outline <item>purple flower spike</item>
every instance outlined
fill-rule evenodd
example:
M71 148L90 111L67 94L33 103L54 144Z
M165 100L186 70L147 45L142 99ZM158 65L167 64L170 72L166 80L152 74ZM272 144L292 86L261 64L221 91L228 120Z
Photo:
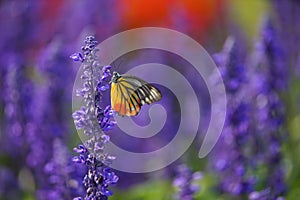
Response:
M177 167L177 174L175 179L173 182L173 186L177 189L177 193L175 195L175 199L182 200L191 200L195 199L193 197L199 190L199 186L194 183L195 181L200 179L202 178L202 174L200 172L196 172L194 173L185 165L181 165Z
M105 85L98 88L98 89L103 92L104 91L108 90L110 88L109 84L107 84Z
M119 178L108 166L114 158L113 156L104 153L105 144L109 142L109 136L105 134L105 132L112 129L115 123L112 119L113 115L110 105L106 106L103 110L102 104L102 93L110 88L109 82L111 78L111 74L110 72L111 66L105 66L101 68L96 54L98 50L96 47L97 43L98 43L93 36L88 36L85 41L85 46L82 47L83 53L83 58L80 57L81 54L73 54L73 58L76 60L81 59L83 63L84 72L81 78L85 81L84 86L78 93L79 95L83 97L85 104L81 109L72 114L77 129L82 129L85 135L90 137L85 143L85 145L80 145L73 150L80 155L72 158L73 162L78 163L83 163L86 167L86 175L84 176L83 183L86 190L85 197L75 197L76 200L84 199L85 200L105 200L114 193L107 188L111 185L116 184ZM101 75L99 79L96 74Z
M255 86L253 96L256 102L253 115L258 125L255 128L253 132L256 140L256 155L254 155L256 162L260 167L264 166L267 171L267 175L263 178L256 180L259 182L266 182L267 186L262 190L252 192L249 197L253 199L282 199L286 191L286 185L284 179L284 171L283 160L281 152L281 146L287 134L284 130L283 127L285 116L285 108L279 94L287 85L287 77L285 72L287 64L284 57L275 29L270 20L267 20L263 27L261 36L257 46L256 53L254 59L256 59L257 66L253 66L255 72L251 75L254 77L260 77L251 81L253 86ZM260 84L256 84L258 79L260 80Z
M240 53L244 51L241 47L238 42L233 40L232 38L228 38L225 44L222 52L214 56L222 74L227 93L227 113L225 125L221 136L218 143L213 152L213 156L211 158L212 167L218 175L220 191L235 196L246 194L250 191L254 183L252 177L246 173L247 167L250 163L251 159L249 159L247 155L244 154L247 143L252 134L250 127L250 118L249 113L251 105L247 96L243 92L248 81L246 75L246 69L244 61L244 55Z
M75 53L71 55L70 58L74 61L79 61L83 62L83 57L81 53Z

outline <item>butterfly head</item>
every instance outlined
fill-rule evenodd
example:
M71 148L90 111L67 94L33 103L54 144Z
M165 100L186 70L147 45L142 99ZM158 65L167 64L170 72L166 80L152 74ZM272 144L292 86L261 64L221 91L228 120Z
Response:
M112 77L111 81L116 83L118 78L122 77L121 76L118 72L114 71Z

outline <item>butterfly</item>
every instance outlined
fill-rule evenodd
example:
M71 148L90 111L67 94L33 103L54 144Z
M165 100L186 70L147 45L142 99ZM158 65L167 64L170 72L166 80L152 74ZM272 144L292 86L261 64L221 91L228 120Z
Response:
M155 87L151 84L137 77L125 74L121 75L117 72L114 71L112 76L111 83L111 106L113 110L117 112L121 116L136 116L140 112L141 108L145 103L150 104L159 101L162 97L161 92Z

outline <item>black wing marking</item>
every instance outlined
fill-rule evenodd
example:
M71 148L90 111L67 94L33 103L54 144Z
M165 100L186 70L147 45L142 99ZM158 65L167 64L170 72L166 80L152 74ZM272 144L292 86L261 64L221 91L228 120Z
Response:
M137 77L130 75L125 74L123 75L122 76L122 80L127 82L131 84L132 86L136 88L135 91L135 92L139 97L141 99L141 103L143 104L145 103L150 104L160 100L162 97L161 92L155 87L151 84Z
M137 93L141 100L142 105L143 104L145 103L150 104L156 102L160 100L162 96L160 91L155 87L152 84L148 83L147 83L136 89L138 90L134 91Z

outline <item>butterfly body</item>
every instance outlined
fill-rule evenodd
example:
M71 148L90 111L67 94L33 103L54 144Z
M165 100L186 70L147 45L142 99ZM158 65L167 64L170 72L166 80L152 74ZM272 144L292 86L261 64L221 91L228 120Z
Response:
M159 90L151 84L137 77L129 75L121 75L117 72L113 72L111 83L111 103L112 109L122 116L133 116L137 115L140 111L142 105L146 104L150 104L160 100L162 96Z

